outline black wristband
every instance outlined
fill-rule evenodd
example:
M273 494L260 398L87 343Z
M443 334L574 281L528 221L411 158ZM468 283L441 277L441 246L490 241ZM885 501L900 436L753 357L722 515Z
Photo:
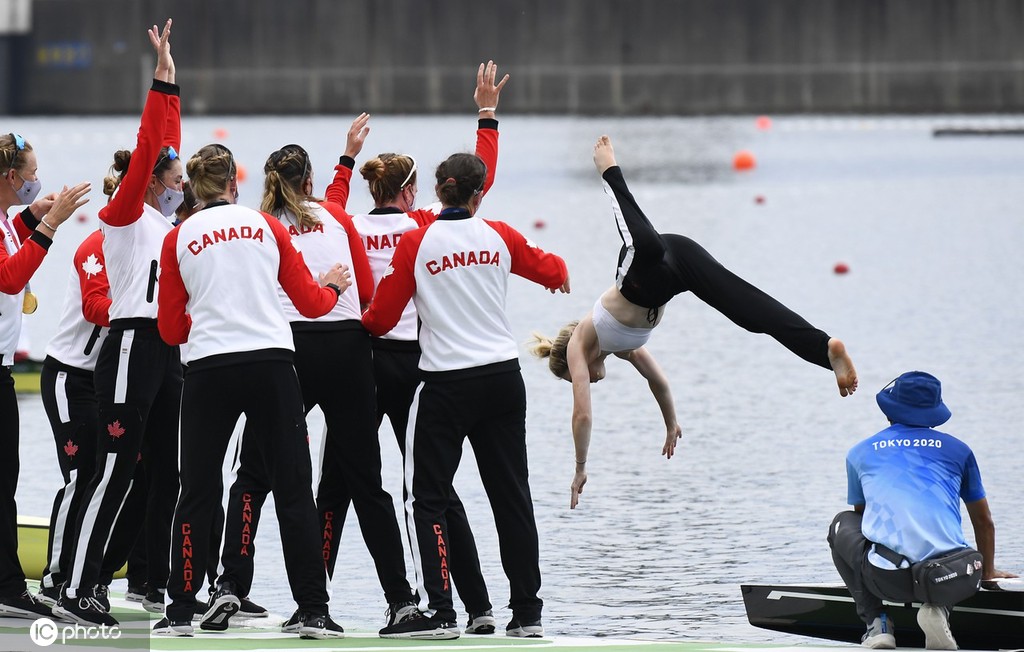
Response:
M30 206L26 206L20 213L23 222L29 230L34 230L40 222L40 219L36 218L32 212Z
M341 287L334 283L327 283L325 286L335 291L337 296L339 297L342 292Z

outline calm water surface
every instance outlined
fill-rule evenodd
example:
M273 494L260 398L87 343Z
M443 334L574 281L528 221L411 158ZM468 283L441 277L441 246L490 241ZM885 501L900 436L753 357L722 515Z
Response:
M806 364L767 337L746 333L689 294L674 299L649 346L670 377L684 436L675 459L660 457L665 428L645 384L626 364L610 362L607 380L594 387L595 418L588 484L578 510L568 510L573 465L569 387L522 351L529 395L529 445L534 501L540 530L546 629L552 634L795 642L799 639L754 629L745 620L739 586L743 582L837 582L824 537L830 518L845 505L844 453L852 444L886 425L872 395L902 371L921 368L940 376L953 417L945 428L970 443L978 457L998 528L997 565L1024 572L1024 522L1020 510L1020 424L1024 421L1017 336L1024 328L1023 148L1014 138L932 138L931 128L951 123L947 118L782 118L767 132L756 131L753 118L641 120L509 117L503 120L498 178L480 214L507 221L569 262L573 293L553 296L523 280L513 281L507 306L515 333L524 343L534 328L552 334L565 322L583 315L612 280L618 243L609 207L591 163L591 144L601 132L611 134L631 188L658 228L693 236L728 266L846 343L860 371L860 392L840 400L831 373ZM72 250L97 224L100 180L114 149L133 145L138 118L5 119L5 127L25 134L37 150L45 191L88 178L95 187L83 221L67 223L33 283L41 309L26 321L38 355L55 328ZM240 202L257 206L266 154L291 141L310 148L320 189L328 182L350 118L185 118L183 150L187 153L212 140L216 129L248 171ZM374 117L366 154L394 150L415 155L421 167L421 203L429 202L430 169L449 152L473 148L475 120L461 117ZM357 527L346 529L330 608L340 622L352 629L380 628L386 606ZM46 515L59 481L52 440L38 396L21 397L22 432L19 507L23 514ZM456 481L474 523L498 621L510 616L490 509L468 450ZM252 598L282 615L291 612L273 509L267 506ZM400 497L400 464L392 433L381 433L387 488ZM749 173L732 172L731 157L739 148L753 151L759 166ZM357 183L349 207L354 212L372 207L364 184ZM318 438L323 421L317 409L310 416L310 432ZM849 275L833 274L837 261L849 264ZM994 124L995 118L963 119L959 122Z

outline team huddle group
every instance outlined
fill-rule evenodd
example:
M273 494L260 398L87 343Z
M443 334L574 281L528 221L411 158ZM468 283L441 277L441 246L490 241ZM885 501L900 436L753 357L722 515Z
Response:
M503 310L508 275L514 272L550 289L568 291L567 265L503 223L471 218L494 179L498 138L495 110L507 76L495 84L495 64L480 64L474 98L479 108L476 154L454 154L436 168L438 204L417 210L417 165L409 155L381 154L361 166L376 208L356 217L345 211L354 164L369 130L366 113L354 120L325 200L314 198L312 162L301 145L287 145L268 156L261 211L237 205L237 167L230 150L219 144L205 145L186 161L180 158L180 107L168 23L148 30L158 60L134 151L118 150L103 189L110 200L99 212L102 227L79 245L58 331L47 348L41 386L65 483L54 499L48 560L38 594L28 591L17 553L16 514L17 456L3 455L0 542L0 616L55 617L87 625L116 625L106 590L115 571L128 561L129 598L164 616L152 630L157 635L192 636L195 616L204 630L226 630L233 615L262 616L267 612L250 600L257 525L266 496L273 491L288 581L298 609L281 627L308 639L344 636L328 612L328 587L347 508L353 504L388 604L384 638L455 638L461 634L452 600L453 579L469 616L465 633L491 634L497 626L466 513L452 485L465 437L471 439L496 522L510 588L508 636L542 636L538 536L528 481L525 430L526 401L516 345ZM40 198L36 154L22 135L0 135L4 248L0 252L2 364L9 365L32 294L25 288L63 222L86 202L87 182ZM392 498L382 487L378 426L387 415L405 458L408 519L417 588L407 580L402 537ZM18 450L17 406L8 365L2 367L3 449ZM315 498L305 414L319 404L327 425ZM234 479L223 507L222 470L227 454L233 459ZM419 261L438 261L435 271L421 273ZM6 211L17 204L27 207L8 221ZM232 440L233 429L244 413L244 431Z

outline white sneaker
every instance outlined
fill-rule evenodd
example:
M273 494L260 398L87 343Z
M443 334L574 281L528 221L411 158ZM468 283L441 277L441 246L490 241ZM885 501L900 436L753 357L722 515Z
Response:
M957 650L958 646L949 628L948 617L948 611L946 607L933 604L922 604L917 615L917 621L925 636L925 648L929 650Z
M872 621L862 638L861 645L868 648L875 649L895 649L896 647L892 624L887 615L883 613Z

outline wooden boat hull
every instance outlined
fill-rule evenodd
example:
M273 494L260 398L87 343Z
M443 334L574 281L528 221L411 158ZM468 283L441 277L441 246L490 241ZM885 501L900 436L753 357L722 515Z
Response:
M844 585L762 585L749 584L740 586L750 625L781 632L858 644L866 628L857 615L854 602ZM990 650L1024 648L1024 593L1015 591L983 590L973 597L955 606L950 618L950 628L961 649ZM894 626L898 647L924 647L925 640L916 620L919 603L887 603L887 612Z
M18 515L18 553L23 571L28 579L40 580L46 566L50 523L46 518ZM123 566L113 577L118 578L124 578L126 570Z

